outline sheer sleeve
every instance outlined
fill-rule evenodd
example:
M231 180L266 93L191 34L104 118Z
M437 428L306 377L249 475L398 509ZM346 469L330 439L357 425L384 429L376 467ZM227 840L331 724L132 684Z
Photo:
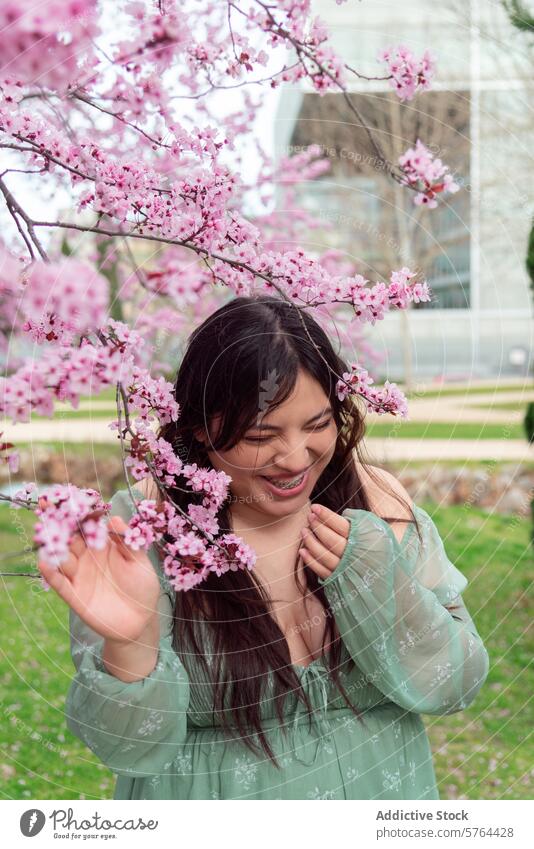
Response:
M434 714L449 714L464 709L472 702L487 677L489 666L488 654L461 597L468 580L449 560L434 522L426 511L414 504L414 512L421 524L422 544L418 542L415 527L408 527L400 544L386 521L366 510L346 509L343 514L352 524L344 553L336 568L327 578L319 580L325 591L342 639L354 660L370 682L392 701L412 712Z
M134 776L159 774L171 765L177 746L183 742L186 732L189 697L189 680L182 662L172 647L173 592L162 570L155 550L150 550L149 555L160 580L161 591L158 602L160 637L158 657L154 670L145 678L131 682L123 682L108 671L102 661L103 638L89 627L70 609L70 635L71 655L76 672L67 695L65 709L67 728L78 737L116 774ZM127 522L134 511L128 493L122 490L113 495L111 513L121 515Z

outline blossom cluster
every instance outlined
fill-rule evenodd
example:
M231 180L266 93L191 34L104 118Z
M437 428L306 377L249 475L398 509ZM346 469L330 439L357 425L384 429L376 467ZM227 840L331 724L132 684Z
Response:
M154 380L147 371L136 367L135 357L143 347L143 337L123 323L110 318L99 331L99 342L95 345L90 335L104 307L104 297L96 298L83 322L76 310L76 298L70 301L65 289L78 292L73 282L77 274L85 287L86 267L75 260L69 259L51 268L45 263L32 263L23 302L35 320L48 321L46 339L53 342L35 362L27 362L8 378L0 377L0 413L14 421L29 421L32 410L41 415L52 415L55 400L67 401L76 407L82 394L97 394L103 389L120 382L127 390L129 412L138 414L142 422L156 410L161 424L176 419L178 412L169 384L161 378ZM219 277L232 287L237 279L239 291L251 292L256 272L266 276L265 288L274 287L268 280L276 280L277 287L296 301L300 299L310 307L328 303L350 304L356 320L375 324L391 307L402 309L411 303L431 300L427 282L414 282L415 274L405 267L392 273L389 284L381 282L372 285L361 275L330 275L326 266L308 258L300 251L278 254L271 252L256 255L252 246L234 249L234 255L251 268L250 272L237 271L234 266L221 260L216 263ZM80 345L68 344L50 323L54 316L69 323L69 330L84 329ZM143 460L132 464L138 480L147 473ZM154 439L145 427L142 434L144 444ZM59 294L49 289L52 282L58 282Z
M220 249L229 241L257 240L259 235L256 229L235 211L230 215L227 209L238 180L222 165L214 164L209 167L198 164L183 169L183 177L171 181L161 176L158 171L134 157L121 157L88 140L74 145L66 134L30 111L15 110L0 100L0 130L22 143L22 149L30 152L30 161L48 169L61 168L70 176L72 186L83 185L78 205L80 211L88 209L99 215L106 215L119 224L129 223L139 235L177 240L205 253Z
M83 338L79 347L66 346L60 343L50 349L45 350L40 358L35 361L29 361L8 378L0 377L0 413L14 422L28 422L33 412L45 416L52 416L56 400L67 402L76 408L82 395L95 394L122 381L130 382L134 364L133 350L143 344L143 340L123 323L109 319L106 325L100 332L103 339L107 339L110 344L95 344L90 338Z
M172 302L182 310L186 307L197 303L201 291L212 288L205 276L201 275L196 265L191 264L190 258L182 247L170 246L147 271L143 271L145 287L155 294L169 298Z
M350 363L351 372L343 372L343 380L339 380L336 387L337 397L342 401L349 395L357 395L363 398L369 411L379 414L393 414L405 418L408 414L408 409L406 397L395 383L386 380L382 388L371 386L374 381L365 368L358 363Z
M258 30L268 35L268 48L293 47L298 59L290 66L277 73L272 75L271 86L275 87L282 82L295 83L305 78L309 81L315 90L321 93L333 90L340 90L346 79L345 66L342 59L329 43L329 32L324 22L318 17L310 18L311 8L311 0L283 0L275 5L259 3L257 9L250 9L248 13L249 24L255 25Z
M137 503L135 514L130 521L124 536L125 543L134 550L147 550L154 545L161 550L164 571L169 578L169 583L178 591L185 591L199 584L213 571L219 576L230 570L252 569L256 560L255 552L233 533L216 536L219 530L216 515L227 494L229 475L211 470L189 469L189 478L196 490L204 493L203 505L189 505L190 515L182 516L170 501L160 502L144 499ZM12 507L32 506L38 518L34 530L34 541L39 546L40 557L56 569L69 559L69 545L74 534L81 533L89 549L103 550L109 541L107 519L110 507L95 490L79 488L71 484L47 487L35 502L36 487L33 483L25 486L13 496ZM42 579L46 590L49 585Z
M436 196L442 192L456 193L460 187L455 181L447 166L438 158L434 158L434 154L418 139L414 148L408 149L399 159L399 163L404 175L403 180L404 184L416 189L417 193L414 197L414 204L419 205L425 205L429 208L435 208L437 204Z
M419 60L404 44L396 47L389 47L381 51L378 56L379 61L386 63L391 77L390 83L401 101L411 100L418 92L428 90L435 72L435 60L427 49Z
M71 484L50 486L39 497L35 512L38 518L34 530L34 541L38 545L43 559L51 565L57 567L69 559L69 544L74 533L82 533L89 548L101 550L107 545L108 533L105 517L109 510L109 505L103 501L99 493L91 489L81 489ZM20 491L14 498L23 498L25 493Z
M30 139L40 156L61 164L70 172L73 181L87 180L95 184L81 196L80 206L92 205L94 210L131 225L137 234L176 240L200 254L211 256L205 268L197 273L198 289L210 282L222 282L237 294L250 295L260 279L262 288L281 292L309 306L328 301L350 303L361 320L375 321L388 305L387 287L382 283L368 291L365 280L357 275L352 280L330 275L321 263L305 255L303 251L269 251L263 249L260 230L227 206L237 179L216 165L210 171L202 170L176 181L165 188L158 184L158 175L140 163L114 161L112 156L97 145L73 147L60 137L51 138L50 133L29 115L20 114L15 117L4 111L4 126L19 139ZM147 275L147 287L177 295L179 261L171 255L157 273ZM309 156L303 160L309 165Z
M46 263L38 261L31 263L24 271L22 278L22 289L19 308L26 318L26 322L22 329L29 331L37 342L50 341L60 341L67 345L71 343L75 334L93 330L102 326L107 318L109 282L90 263L73 258L69 258L54 262Z
M216 515L226 497L228 484L231 479L223 473L203 469L202 480L197 482L204 494L203 505L189 505L189 515L182 515L170 501L157 502L153 500L144 499L136 504L136 513L130 521L125 536L125 543L135 550L146 549L155 544L161 551L163 569L175 591L187 591L205 580L211 571L220 576L226 572L241 569L252 569L256 561L256 556L253 550L234 534L229 533L216 536L219 530ZM188 471L190 482L195 475L195 469Z

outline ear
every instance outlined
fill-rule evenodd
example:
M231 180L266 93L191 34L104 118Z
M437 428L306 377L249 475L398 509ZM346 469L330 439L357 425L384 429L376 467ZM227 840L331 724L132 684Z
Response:
M213 440L217 437L213 435L218 433L218 428L221 421L221 416L217 413L209 422L209 431L204 427L199 427L193 430L193 434L198 441L204 444L205 448L208 450L212 449ZM210 432L212 435L210 438Z
M208 436L205 430L203 429L197 429L193 431L196 440L206 445L208 444Z

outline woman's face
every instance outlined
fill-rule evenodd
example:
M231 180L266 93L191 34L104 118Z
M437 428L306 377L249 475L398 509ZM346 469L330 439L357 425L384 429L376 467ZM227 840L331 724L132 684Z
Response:
M210 451L211 441L206 445L213 468L227 473L230 477L231 509L246 513L250 510L274 516L283 516L294 513L307 503L319 477L332 458L338 434L330 403L320 384L305 371L300 369L293 392L283 403L270 413L267 409L247 431L239 443L227 451Z

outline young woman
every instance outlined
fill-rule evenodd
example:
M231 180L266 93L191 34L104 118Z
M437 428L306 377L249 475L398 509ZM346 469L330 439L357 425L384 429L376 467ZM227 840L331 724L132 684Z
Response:
M172 591L155 551L146 554L129 550L117 535L103 552L88 551L81 537L72 540L70 561L57 572L40 562L41 573L70 606L72 656L76 671L66 701L67 726L118 776L114 799L439 799L431 753L420 714L448 714L470 705L488 673L488 655L461 597L468 580L449 560L431 516L412 501L393 476L363 463L359 446L364 433L363 412L353 395L340 402L335 390L338 377L348 370L311 314L274 297L235 297L193 332L176 378L175 396L180 406L179 422L163 426L160 433L187 460L231 475L230 494L219 516L221 529L235 532L254 548L258 558L253 571L230 571L183 593ZM111 526L119 533L134 510L127 489L113 495ZM137 498L159 496L146 480L133 488ZM168 493L184 508L193 497L177 488Z

